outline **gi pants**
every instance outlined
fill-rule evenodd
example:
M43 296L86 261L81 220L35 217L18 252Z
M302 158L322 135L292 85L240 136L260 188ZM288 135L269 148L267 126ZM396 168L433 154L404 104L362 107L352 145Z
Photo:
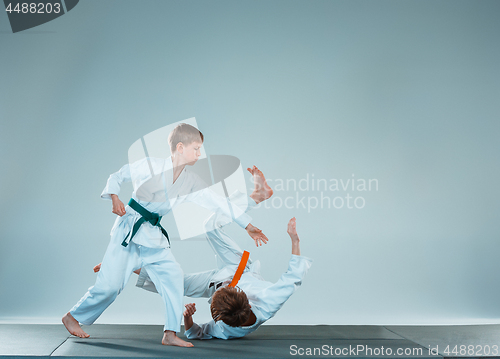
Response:
M123 236L122 231L114 231L104 257L101 268L98 273L96 282L70 311L71 315L79 322L85 325L91 325L115 299L125 286L134 270L144 267L165 303L166 315L164 330L179 332L183 309L183 272L169 248L151 248L135 244L132 240L127 247L122 246Z

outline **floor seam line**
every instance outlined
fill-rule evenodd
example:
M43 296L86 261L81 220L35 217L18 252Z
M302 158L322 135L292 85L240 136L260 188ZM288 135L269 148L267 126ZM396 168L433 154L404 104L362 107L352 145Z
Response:
M65 340L54 349L49 355L50 358L54 352L68 340L71 336L68 336Z
M391 330L385 326L383 326L383 328L396 335L401 337L402 338L406 340L412 341L413 343L413 341L397 333L392 330Z
M382 327L389 331L413 343L418 346L422 347L424 350L427 349L426 347L416 342L415 341L405 337L406 336L400 335L401 334L395 332L391 330L385 326ZM436 358L445 358L439 352L437 357L436 355Z

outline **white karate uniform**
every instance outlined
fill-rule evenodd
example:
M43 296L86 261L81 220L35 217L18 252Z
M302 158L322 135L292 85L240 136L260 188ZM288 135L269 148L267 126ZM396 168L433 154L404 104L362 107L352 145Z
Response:
M312 260L303 256L292 255L288 269L276 283L267 282L260 275L260 261L249 262L237 285L241 289L246 293L252 310L257 320L253 325L245 327L231 327L220 320L216 322L212 320L207 323L199 325L195 323L185 334L188 339L209 339L213 338L228 339L242 337L254 331L265 322L274 316L301 283L304 276L311 265ZM184 295L190 297L211 297L215 291L216 284L221 282L227 285L231 280L238 266L243 252L238 246L221 228L228 221L219 214L213 214L205 224L206 228L207 240L216 254L218 269L184 276ZM150 271L146 268L140 274L136 285L150 291L156 292L155 286L148 275ZM236 204L241 201L242 194L234 194L230 197L231 203ZM248 199L248 209L255 205L252 199Z
M151 225L148 221L143 223L127 247L120 245L141 215L127 205L125 215L117 218L111 232L111 239L103 259L95 284L69 312L79 322L86 325L91 325L115 299L126 284L133 271L139 268L146 268L152 281L165 302L166 310L166 323L164 329L179 332L183 309L182 297L183 291L183 272L173 255L168 244L159 227ZM191 201L217 213L221 212L227 217L231 218L233 213L238 224L245 229L252 219L236 206L228 205L227 200L217 195L207 187L196 174L183 170L174 184L173 182L172 160L170 156L166 159L146 158L131 165L127 164L109 177L107 184L101 195L105 199L110 199L111 194L119 194L122 183L134 181L134 191L132 196L139 204L149 211L163 216L175 206L185 201Z

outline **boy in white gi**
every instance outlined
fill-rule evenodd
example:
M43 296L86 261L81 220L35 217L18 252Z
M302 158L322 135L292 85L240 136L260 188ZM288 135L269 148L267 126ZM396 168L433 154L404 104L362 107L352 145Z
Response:
M133 164L124 166L117 172L110 176L101 197L112 200L113 206L112 212L119 215L111 232L111 239L102 262L102 266L95 283L73 308L62 318L62 322L70 333L81 338L89 337L78 324L91 325L115 299L127 282L132 272L140 268L146 268L151 280L161 295L166 307L166 320L162 344L189 347L193 345L177 337L176 332L180 331L180 323L182 314L183 274L170 249L168 235L160 224L161 217L167 213L176 205L185 201L191 201L217 213L221 211L230 219L234 213L235 220L252 237L257 245L267 243L267 239L259 229L250 224L250 217L236 206L229 207L227 201L208 189L198 176L185 170L185 166L194 164L198 159L203 141L203 136L199 130L187 124L180 124L170 134L168 140L171 148L172 156L166 159L146 158ZM118 197L122 183L134 180L134 190L129 205L125 207ZM260 195L266 197L265 189L263 186Z
M296 219L292 218L289 222L287 231L291 239L292 245L292 256L290 260L288 269L276 283L267 282L259 274L260 261L253 262L249 261L235 288L230 284L242 257L243 252L238 246L222 229L225 224L229 223L228 219L216 212L205 222L207 239L216 254L219 268L213 270L184 276L184 295L191 297L211 297L211 310L213 321L200 325L193 322L192 316L196 310L195 303L186 304L184 314L185 335L190 339L209 339L213 338L228 339L242 337L254 331L266 321L273 317L300 284L305 274L313 262L308 258L300 255L300 243L296 228ZM150 291L157 292L154 284L148 277L148 268L139 270L139 278L136 285ZM232 204L245 203L242 193L235 193L230 197ZM248 200L248 209L254 206L255 202Z

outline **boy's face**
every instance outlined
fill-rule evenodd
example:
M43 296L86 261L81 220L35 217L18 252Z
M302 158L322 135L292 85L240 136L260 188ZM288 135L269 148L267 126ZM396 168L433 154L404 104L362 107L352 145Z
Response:
M195 141L188 145L183 148L182 156L184 160L184 162L188 165L194 165L200 156L201 154L201 150L202 142L197 142Z

